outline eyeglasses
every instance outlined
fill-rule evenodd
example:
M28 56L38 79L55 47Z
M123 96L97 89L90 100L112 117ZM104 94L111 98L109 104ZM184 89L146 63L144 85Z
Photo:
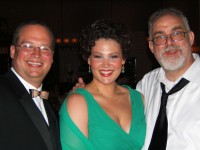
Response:
M112 54L107 56L104 56L100 54L96 53L92 53L90 57L95 61L98 62L102 62L107 59L109 62L115 62L122 58L121 54L117 53Z
M173 40L174 42L183 40L185 38L185 34L191 31L182 32L184 31L177 31L175 32L171 33L173 34L167 35L161 35L156 37L151 40L149 41L151 41L157 46L162 45L167 43L167 39L170 38L171 38L172 42Z
M48 56L53 54L55 52L53 51L52 51L50 47L46 46L43 45L43 46L36 47L34 44L28 43L23 43L20 45L14 44L14 46L20 47L22 51L23 50L25 52L29 53L30 54L34 53L35 49L39 48L38 49L40 50L40 54L43 56Z

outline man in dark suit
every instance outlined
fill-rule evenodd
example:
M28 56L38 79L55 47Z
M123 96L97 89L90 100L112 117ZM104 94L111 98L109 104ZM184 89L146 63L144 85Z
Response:
M53 62L54 36L50 29L44 24L32 21L32 22L24 23L18 26L14 33L13 38L12 44L10 47L10 56L12 59L12 67L5 76L0 77L0 149L3 150L59 150L61 149L59 137L59 132L57 119L47 100L43 100L48 97L40 97L39 95L32 98L33 93L30 92L30 89L35 89L39 91L42 89L42 82L46 75L50 69ZM43 96L46 96L44 91Z

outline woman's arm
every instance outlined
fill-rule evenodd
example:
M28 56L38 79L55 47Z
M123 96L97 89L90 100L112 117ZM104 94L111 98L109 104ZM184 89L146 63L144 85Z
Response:
M92 146L90 142L87 137L88 137L88 126L87 128L88 122L88 114L87 105L85 100L82 95L76 94L70 94L72 95L68 96L61 107L59 114L60 128L60 137L62 146L62 150L93 150Z
M88 136L88 115L87 104L83 96L79 94L73 94L71 95L67 98L66 107L69 115L72 120L80 130L87 138Z

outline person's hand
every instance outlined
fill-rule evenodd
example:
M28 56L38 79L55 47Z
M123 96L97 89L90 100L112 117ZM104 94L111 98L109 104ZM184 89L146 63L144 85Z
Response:
M82 78L80 77L79 76L78 81L75 85L76 86L73 86L72 90L69 92L73 92L78 88L82 88L86 85L85 84Z

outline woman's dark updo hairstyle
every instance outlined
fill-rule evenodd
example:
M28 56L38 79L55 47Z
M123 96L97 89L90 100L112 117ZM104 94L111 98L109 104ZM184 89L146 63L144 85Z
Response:
M95 47L95 41L96 41L102 38L105 39L110 39L114 40L121 46L122 54L122 55L125 60L127 56L127 52L130 48L131 46L131 41L129 32L125 25L118 23L108 22L110 21L104 20L99 20L90 25L85 27L82 31L82 33L80 39L80 43L83 49L82 51L83 53L83 58L86 59L91 55L91 50L94 45Z

